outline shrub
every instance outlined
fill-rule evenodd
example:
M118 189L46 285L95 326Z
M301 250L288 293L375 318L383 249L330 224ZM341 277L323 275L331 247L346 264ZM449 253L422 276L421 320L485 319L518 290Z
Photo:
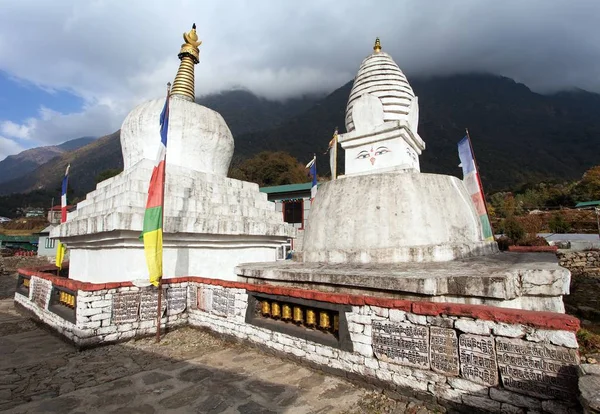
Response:
M556 212L551 218L549 222L549 228L552 233L566 233L570 231L571 227L569 223L565 219L562 214Z
M522 224L518 220L513 217L510 217L505 220L504 225L504 232L507 237L512 240L516 242L522 239L525 235L525 230Z

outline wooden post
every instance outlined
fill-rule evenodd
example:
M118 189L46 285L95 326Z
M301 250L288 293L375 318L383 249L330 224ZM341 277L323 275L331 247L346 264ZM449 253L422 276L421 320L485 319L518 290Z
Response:
M160 329L162 316L162 282L163 274L161 274L159 279L158 286L157 316L156 337L156 343L160 342L161 338L161 333ZM165 199L166 175L166 167L167 163L166 158L166 147L165 150L165 165L163 171L162 201L161 218L161 230L164 239L164 219ZM167 84L167 111L170 111L170 98L171 84L169 81ZM163 249L162 248L161 253L164 259ZM161 273L165 273L161 269ZM166 116L169 116L168 112Z
M476 169L478 182L482 196L483 201L486 212L490 226L490 231L491 229L493 239L495 240L495 235L491 221L487 206L487 203L481 180L478 163L477 163L473 148L472 143L468 129L469 128L465 128L466 133L468 140L471 152Z

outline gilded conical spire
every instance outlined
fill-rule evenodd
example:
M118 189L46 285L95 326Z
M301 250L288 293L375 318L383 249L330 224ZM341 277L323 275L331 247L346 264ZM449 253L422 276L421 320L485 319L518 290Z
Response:
M374 48L373 46L374 53L378 53L381 52L381 45L380 40L377 36L375 43Z
M199 51L198 47L202 42L198 40L195 23L194 23L191 30L183 35L185 43L181 46L180 52L178 56L181 62L171 90L171 95L175 96L179 96L191 101L194 101L195 97L194 86L194 65L199 62Z

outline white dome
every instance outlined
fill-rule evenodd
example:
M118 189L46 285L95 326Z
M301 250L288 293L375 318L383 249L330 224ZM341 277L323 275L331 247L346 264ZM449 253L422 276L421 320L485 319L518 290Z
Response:
M234 142L233 137L226 123L220 114L210 109L189 101L172 97L170 101L170 107L167 152L167 165L175 165L197 171L226 177L234 149ZM143 103L132 110L125 119L122 125L120 138L121 142L125 171L144 159L156 160L160 138L160 114L164 105L164 97Z
M356 102L362 95L369 94L379 98L383 107L384 117L383 122L404 120L408 122L412 130L416 133L418 121L418 108L417 99L405 76L391 56L383 52L375 52L363 60L356 77L348 101L345 120L346 131L351 132L355 130L355 124L352 110Z

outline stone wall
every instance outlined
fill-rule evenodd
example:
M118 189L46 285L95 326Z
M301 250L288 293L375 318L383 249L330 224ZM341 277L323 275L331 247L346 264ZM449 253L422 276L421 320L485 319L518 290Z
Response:
M575 333L579 325L577 319L563 314L507 309L478 305L424 302L345 294L327 293L310 290L191 277L165 280L163 327L187 324L204 328L259 345L349 378L375 383L389 391L462 410L513 413L539 412L564 413L577 411L577 384L579 360ZM20 278L29 277L29 293L18 288L15 301L76 344L83 347L154 334L157 292L155 288L138 288L129 283L93 284L69 280L41 272L20 269ZM339 315L337 333L305 328L291 323L262 317L258 311L263 300L301 304L305 308L327 309L330 315ZM59 289L74 293L73 312L75 319L71 322L52 309L53 297Z
M585 271L590 272L600 273L600 251L559 251L557 254L560 266L562 266L568 269L572 272L580 273Z
M571 275L570 295L565 297L565 306L570 313L575 314L587 320L600 322L600 251L559 251L557 255L559 259L559 264L571 271Z
M1 257L0 255L0 275L4 274L8 274L16 272L18 268L23 267L33 267L46 265L49 263L49 259L47 257L29 256L19 256Z

